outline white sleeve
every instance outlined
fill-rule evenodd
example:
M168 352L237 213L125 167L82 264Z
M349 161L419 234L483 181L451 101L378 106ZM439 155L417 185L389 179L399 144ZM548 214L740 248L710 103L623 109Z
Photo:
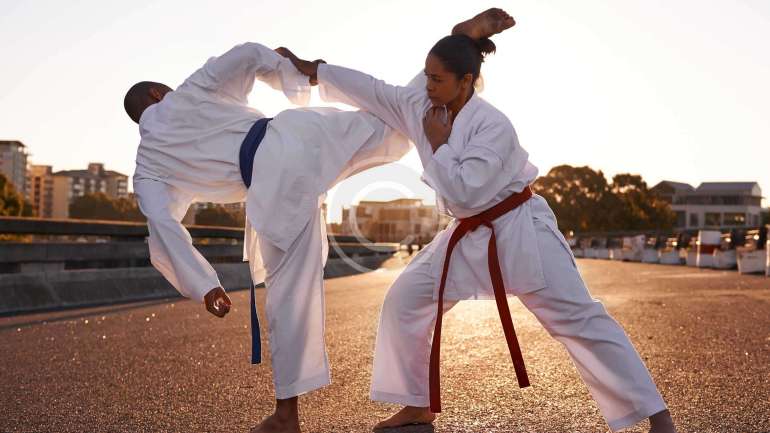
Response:
M447 144L440 146L424 169L424 177L433 188L448 201L465 208L477 208L491 201L509 182L510 178L502 175L504 163L517 146L515 134L510 124L503 122L495 122L483 128L473 136L460 153Z
M375 135L355 153L339 177L333 184L371 168L400 160L405 155L411 150L413 144L405 135L373 116L366 116L375 131ZM424 89L426 77L421 70L405 87L416 89Z
M291 102L297 105L307 105L310 99L310 85L307 77L302 74L293 66L289 60L277 54L274 50L257 43L249 42L234 47L220 56L210 58L202 68L197 71L186 81L208 90L215 91L244 104L248 103L248 95L253 87L255 78L267 84L276 90L282 91Z
M389 85L383 81L358 71L338 66L322 64L318 66L319 91L322 99L327 102L341 102L362 109L371 113L393 128L412 138L417 133L415 119L421 120L420 111L421 94L425 90L418 87L405 87Z
M214 269L193 245L191 236L181 222L193 197L182 194L179 190L159 181L144 179L134 179L134 189L141 211L147 218L149 233L148 239L151 263L183 296L201 302L210 290L221 285Z

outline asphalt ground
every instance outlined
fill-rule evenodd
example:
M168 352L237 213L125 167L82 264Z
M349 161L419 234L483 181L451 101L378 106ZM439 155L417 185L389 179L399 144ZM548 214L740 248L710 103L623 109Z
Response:
M274 402L268 351L265 364L256 367L249 364L248 291L231 292L235 308L224 320L213 317L200 304L178 299L0 318L0 432L246 432L272 411ZM642 356L682 432L770 433L770 279L760 276L739 276L737 272L580 259L579 265L593 296L601 300L625 329ZM607 432L606 425L562 346L551 338L517 299L510 299L511 309L533 386L521 391L517 386L493 301L469 301L460 304L445 317L442 350L442 391L444 410L433 426L396 429L391 432ZM385 270L327 281L327 345L333 372L333 385L300 398L303 432L366 432L377 421L393 412L397 407L370 402L368 392L374 340L380 304L388 287L403 267L403 260L393 259ZM645 421L628 432L647 432ZM264 305L264 290L258 291L259 306Z

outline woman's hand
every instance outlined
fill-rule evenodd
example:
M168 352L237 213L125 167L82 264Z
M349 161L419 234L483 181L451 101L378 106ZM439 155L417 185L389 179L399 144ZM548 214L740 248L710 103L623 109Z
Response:
M327 63L323 60L319 59L312 62L305 60L299 58L288 49L284 47L280 47L273 50L277 53L282 56L289 59L299 72L309 77L309 83L314 86L318 84L317 77L317 68L320 63Z
M423 121L423 125L426 136L431 145L434 154L438 148L447 142L452 130L453 116L452 112L444 107L431 107L425 114Z

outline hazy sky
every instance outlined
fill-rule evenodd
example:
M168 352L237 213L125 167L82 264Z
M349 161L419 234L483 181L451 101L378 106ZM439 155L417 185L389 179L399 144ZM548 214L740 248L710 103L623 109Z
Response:
M510 117L524 146L543 174L557 164L588 165L610 176L621 171L641 174L650 185L664 179L697 184L703 181L758 181L770 196L770 4L765 0L595 0L569 1L525 0L505 3L482 1L259 1L81 1L3 0L0 10L0 139L19 139L29 147L31 163L53 165L55 170L82 168L90 161L103 161L108 169L132 174L139 132L123 111L122 98L129 85L138 80L162 81L175 87L208 59L245 40L293 48L299 55L353 67L394 83L404 83L421 70L427 50L455 23L491 6L505 7L517 20L516 28L494 38L499 50L482 67L486 87L482 95ZM348 180L331 199L332 217L339 205L358 198L384 199L413 194L432 202L433 194L417 180L422 169L414 152L397 165L381 168ZM280 94L257 84L250 103L270 116L290 106Z

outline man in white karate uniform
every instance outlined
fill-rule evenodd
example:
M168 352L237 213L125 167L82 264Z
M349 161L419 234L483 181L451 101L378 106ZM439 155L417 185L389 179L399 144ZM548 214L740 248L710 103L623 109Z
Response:
M213 268L194 247L190 235L180 222L193 200L223 203L246 201L246 224L244 259L248 259L254 284L266 282L266 301L277 411L255 428L256 432L300 432L296 396L330 384L330 374L324 339L324 311L323 270L328 250L325 225L319 209L326 191L343 178L370 167L397 160L409 150L409 142L378 119L365 112L348 112L327 108L285 110L271 120L249 106L247 98L256 78L281 91L295 104L304 105L309 101L310 82L291 63L273 50L256 43L245 43L209 60L175 90L157 82L139 82L129 90L123 102L127 113L139 126L141 136L133 182L139 205L148 222L151 262L182 295L204 304L210 313L222 318L232 306ZM258 327L252 326L258 348ZM258 351L251 361L259 362Z

